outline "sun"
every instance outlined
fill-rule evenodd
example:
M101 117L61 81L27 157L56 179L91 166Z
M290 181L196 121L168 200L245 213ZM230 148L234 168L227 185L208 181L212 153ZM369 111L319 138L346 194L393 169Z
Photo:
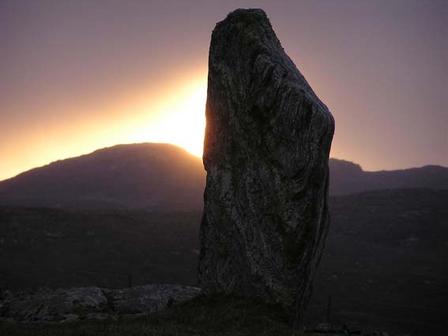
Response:
M182 85L178 86L171 90L171 93L159 98L161 102L156 106L152 105L147 107L147 113L151 116L149 119L140 121L142 124L132 129L128 129L129 133L128 142L153 142L170 143L179 146L183 148L192 154L201 157L202 157L205 128L205 118L206 86L205 80L195 80Z

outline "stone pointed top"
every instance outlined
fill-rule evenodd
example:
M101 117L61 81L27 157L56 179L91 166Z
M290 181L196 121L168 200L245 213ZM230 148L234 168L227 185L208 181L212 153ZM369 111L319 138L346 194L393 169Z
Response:
M212 42L210 50L210 58L214 57L216 60L216 53L226 57L235 56L233 48L237 46L240 52L237 56L242 59L246 58L254 63L262 55L268 57L280 71L285 73L287 77L285 79L289 81L291 85L298 86L301 91L311 100L329 114L327 106L320 100L294 63L285 52L280 42L275 33L268 17L264 10L257 8L244 9L240 8L229 13L225 19L217 23L212 35ZM226 48L229 51L223 53L219 48ZM215 52L217 43L219 46L218 53Z
M262 9L258 8L250 8L246 9L240 8L229 13L225 19L217 23L217 25L222 24L227 21L237 22L254 23L262 23L266 24L270 26L270 23L266 13Z

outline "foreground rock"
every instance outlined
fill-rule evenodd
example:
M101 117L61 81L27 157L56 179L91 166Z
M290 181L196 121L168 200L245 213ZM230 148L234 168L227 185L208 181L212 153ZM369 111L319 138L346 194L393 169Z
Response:
M89 287L51 290L47 289L41 289L35 292L27 292L13 293L6 291L0 295L0 319L22 322L59 322L83 319L104 319L114 317L118 314L143 314L156 312L176 303L191 299L200 293L200 289L194 287L177 285L147 285L123 289L104 289L96 287Z
M204 212L201 227L201 243L199 279L205 292L225 292L248 296L256 296L288 306L295 306L299 315L309 295L312 278L323 248L328 222L327 192L328 188L328 157L334 129L334 120L328 109L319 99L283 50L264 12L256 9L240 10L230 13L224 21L218 23L213 33L210 47L207 103L206 110L207 125L203 160L207 175Z
M125 314L152 313L163 309L173 304L191 299L200 293L200 289L188 286L172 285L163 285L149 285L108 291L107 296L109 297L113 310L118 313Z

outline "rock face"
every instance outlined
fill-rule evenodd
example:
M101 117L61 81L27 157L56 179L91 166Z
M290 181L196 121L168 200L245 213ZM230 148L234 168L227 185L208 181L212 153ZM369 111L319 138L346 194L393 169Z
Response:
M229 14L226 19L216 25L212 35L210 50L206 117L207 121L203 161L207 174L204 199L205 203L200 235L201 244L199 274L199 280L204 292L222 292L261 297L268 301L296 307L296 312L300 315L309 295L312 278L323 248L328 225L328 159L334 128L334 120L328 109L319 99L282 48L265 13L258 9L238 10Z
M155 284L151 285L141 286L136 287L112 290L108 296L110 298L113 309L116 313L127 314L151 313L161 310L170 305L178 302L182 302L191 299L200 293L200 289L195 287L179 285L159 284Z
M96 287L81 287L83 288L59 289L54 290L48 289L41 289L35 292L22 292L14 294L7 292L3 293L0 298L0 318L24 322L46 322L70 320L77 319L78 315L91 316L98 314L108 309L108 301L102 290Z
M83 319L100 319L113 318L119 315L128 314L144 314L151 313L161 310L170 305L188 300L200 294L200 289L188 286L163 284L152 284L143 286L121 289L106 289L95 287L87 287L64 289L43 289L33 292L26 292L12 293L8 291L0 292L0 320L7 320L21 322L62 322Z

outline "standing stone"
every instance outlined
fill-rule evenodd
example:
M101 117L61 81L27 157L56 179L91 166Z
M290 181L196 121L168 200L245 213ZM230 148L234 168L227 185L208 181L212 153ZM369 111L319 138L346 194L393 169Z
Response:
M199 281L205 292L221 292L260 297L269 302L276 302L288 307L295 306L298 314L302 312L310 292L312 278L323 248L328 226L328 159L334 128L334 120L328 109L319 99L282 48L265 13L259 9L238 9L227 16L213 31L210 48L206 118L207 122L203 160L207 175L204 199L205 203L200 235L201 246L199 272Z

